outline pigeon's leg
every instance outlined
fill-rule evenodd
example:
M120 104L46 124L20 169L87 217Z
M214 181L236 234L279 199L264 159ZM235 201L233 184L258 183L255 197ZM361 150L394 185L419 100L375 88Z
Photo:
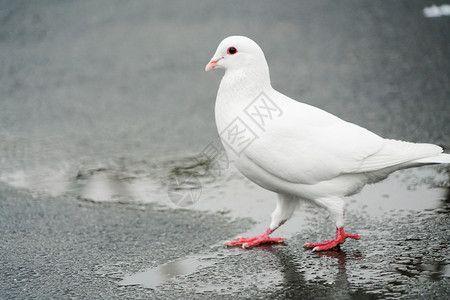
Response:
M247 238L239 237L234 241L228 241L223 244L230 246L242 246L243 248L247 248L259 245L265 243L280 243L284 242L285 238L271 238L270 236L275 230L286 222L293 214L298 204L298 199L294 196L279 194L279 197L275 211L271 214L272 220L270 226L262 233L255 237Z
M343 243L346 238L358 239L362 236L355 234L349 234L345 232L343 227L344 223L344 201L340 198L335 197L331 198L328 198L316 200L316 203L322 206L327 208L334 217L336 221L336 235L335 239L326 241L322 243L307 243L303 246L310 248L313 248L312 251L321 251L331 249Z

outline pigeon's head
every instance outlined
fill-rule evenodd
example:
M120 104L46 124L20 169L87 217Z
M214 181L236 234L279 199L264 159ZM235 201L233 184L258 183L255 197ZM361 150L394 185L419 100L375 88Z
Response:
M206 65L205 71L209 71L216 68L225 69L225 71L243 69L260 70L268 73L268 69L266 60L264 54L259 45L249 38L242 36L231 36L224 39L219 45L215 53L210 62Z

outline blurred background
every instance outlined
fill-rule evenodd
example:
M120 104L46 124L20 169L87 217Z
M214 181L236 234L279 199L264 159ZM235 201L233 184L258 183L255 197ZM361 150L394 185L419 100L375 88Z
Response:
M275 88L297 100L317 106L386 137L446 144L450 144L450 102L449 73L450 57L449 18L425 18L422 12L428 1L392 1L383 5L366 1L349 1L344 5L331 1L285 1L281 3L265 1L232 1L222 2L200 1L0 1L0 153L1 173L45 167L55 168L62 163L75 164L81 160L101 161L116 157L154 158L164 156L179 156L196 154L217 136L214 119L214 103L222 71L205 73L204 68L221 40L230 35L245 35L255 40L265 52L271 71L272 84Z

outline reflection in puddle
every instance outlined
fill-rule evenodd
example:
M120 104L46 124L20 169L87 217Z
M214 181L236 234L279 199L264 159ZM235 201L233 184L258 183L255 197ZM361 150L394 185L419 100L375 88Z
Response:
M271 253L279 260L281 266L280 270L284 278L283 282L276 294L286 298L296 297L297 299L310 298L311 294L321 299L378 299L375 295L366 292L360 287L352 287L347 270L347 263L361 260L364 256L359 252L346 252L339 249L337 250L322 252L311 252L309 249L304 251L300 261L298 255L284 248L282 252L277 249Z
M173 280L178 276L183 276L191 274L203 268L213 265L215 262L199 255L192 255L194 256L189 256L183 259L176 260L155 268L151 269L147 271L127 276L118 284L123 286L134 285L141 285L146 288L151 288L153 289L162 284L168 283Z
M450 186L450 168L432 166L398 171L383 181L372 185L368 185L358 194L349 197L350 207L366 212L371 216L381 217L391 211L401 212L416 211L421 211L429 209L435 209L442 206L442 201L446 196L447 191Z
M223 282L222 271L219 275L215 271L220 270L221 266L227 266L228 260L239 260L243 253L242 249L229 249L225 248L221 245L215 245L211 247L211 252L191 255L161 265L142 272L125 276L118 284L122 286L132 286L137 285L154 290L157 286L160 290L166 288L173 289L175 286L185 288L190 285L199 293L213 291L219 293L228 294L236 290L234 289L240 285L232 282ZM203 281L212 274L220 278L214 278L212 282Z
M78 165L62 164L56 169L43 168L33 171L19 171L9 174L0 173L0 180L15 187L28 189L33 193L47 193L53 196L68 194L74 195L82 199L98 202L143 203L156 202L160 204L178 207L187 207L197 210L227 212L233 217L251 217L258 222L267 221L276 203L273 193L263 190L239 174L232 164L226 170L216 168L212 163L203 157L186 157L181 159L137 160L122 158L102 163L82 163ZM445 196L446 191L450 186L449 177L450 169L442 166L425 167L398 171L380 183L366 186L361 193L347 198L348 209L354 209L378 217L392 210L400 211L435 209L442 206L442 200Z
M278 247L278 245L269 245L260 247L251 252L241 249L228 249L221 246L213 246L213 253L190 255L181 259L176 260L140 273L126 276L123 280L118 283L122 286L131 286L138 285L146 288L153 289L158 288L158 291L172 290L177 289L190 290L198 294L212 293L223 295L229 295L240 292L250 287L255 286L274 287L282 282L281 272L271 264L273 257L269 252ZM261 251L266 252L266 256L268 265L266 266L259 261L248 261L249 257L254 253L260 253ZM254 272L254 267L261 268L260 272Z
M172 203L179 207L191 207L199 201L202 193L202 184L200 179L209 179L214 178L208 174L209 172L211 161L203 158L204 157L194 157L190 158L187 158L172 167L168 170L167 183L167 191L168 197Z
M122 197L129 194L129 191L125 183L119 178L103 173L93 173L84 187L80 191L80 196L84 199L92 199L98 202L109 201L113 201L115 197Z
M197 210L231 213L232 217L251 217L258 222L267 221L276 203L274 194L260 188L245 178L231 165L225 170L218 171L211 162L201 157L188 157L180 159L150 160L134 160L123 158L109 161L103 164L97 163L82 163L78 165L62 164L57 168L53 169L40 168L34 171L19 171L9 174L0 173L0 180L15 187L28 189L33 193L47 193L53 196L68 194L74 195L82 199L98 202L141 203L156 202L174 207L186 207ZM368 185L358 194L347 198L348 209L354 209L375 216L382 216L392 210L401 211L435 209L442 206L442 200L445 196L446 189L450 187L449 176L450 169L440 166L432 166L399 171L393 174L385 180L374 185Z

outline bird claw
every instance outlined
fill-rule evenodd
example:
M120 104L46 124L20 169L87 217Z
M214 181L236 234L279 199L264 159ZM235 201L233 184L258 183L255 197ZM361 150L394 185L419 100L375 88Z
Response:
M228 241L224 242L224 245L230 247L236 246L240 246L244 249L246 249L263 244L272 243L283 243L285 242L285 238L271 238L268 236L259 236L255 237L249 238L238 237L237 240L233 241Z
M332 240L326 240L325 242L321 243L306 243L305 242L304 247L309 248L313 248L312 251L314 252L328 250L337 247L344 242L346 238L359 239L363 236L362 235L354 234L349 234L344 231L343 227L340 228L337 228L336 233L336 238Z

